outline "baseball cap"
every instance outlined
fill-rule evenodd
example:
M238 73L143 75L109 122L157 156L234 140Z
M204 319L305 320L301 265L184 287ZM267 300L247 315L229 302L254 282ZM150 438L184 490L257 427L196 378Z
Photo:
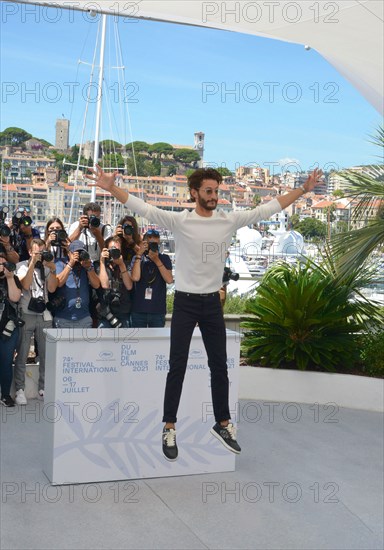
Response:
M75 252L81 250L86 250L85 245L82 241L78 240L74 240L74 241L70 243L69 248L70 252L74 253Z

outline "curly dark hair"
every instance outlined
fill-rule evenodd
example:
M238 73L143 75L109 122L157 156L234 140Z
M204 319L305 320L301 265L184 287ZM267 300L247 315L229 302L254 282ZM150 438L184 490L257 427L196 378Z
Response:
M198 190L201 186L203 180L210 179L215 180L220 185L222 182L222 177L220 173L216 170L212 168L201 168L194 171L188 178L188 183L189 191L191 192L192 189ZM192 202L195 202L195 198L190 193Z

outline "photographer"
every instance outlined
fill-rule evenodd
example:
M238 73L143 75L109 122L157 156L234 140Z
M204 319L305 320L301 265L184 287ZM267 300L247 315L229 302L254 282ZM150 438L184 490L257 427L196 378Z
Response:
M24 392L26 363L31 343L31 337L34 336L39 349L39 369L38 392L40 397L44 398L45 366L45 336L43 330L52 327L52 316L46 305L48 301L48 292L52 293L56 290L58 282L56 276L56 269L52 253L46 250L45 242L35 237L30 244L30 260L18 263L17 268L17 274L22 287L22 296L19 303L25 323L21 329L21 336L16 358L14 375L16 396L15 400L18 405L27 405L27 400Z
M100 259L101 250L105 247L105 240L112 235L112 230L110 226L102 224L100 219L101 213L101 207L96 203L91 202L86 204L83 208L83 213L80 217L78 222L74 222L70 227L68 232L70 241L79 240L85 245L84 248L90 255L90 259L94 262Z
M159 254L160 235L158 231L152 229L147 231L131 266L132 279L135 283L132 311L131 315L132 321L132 327L142 328L151 327L165 327L166 302L166 284L173 283L172 268L172 263L170 257L166 254Z
M19 254L16 252L11 244L11 238L10 240L11 231L10 227L6 224L6 220L7 216L9 210L7 206L3 205L0 209L0 244L4 248L6 256L7 261L15 264L19 262Z
M17 310L14 304L19 301L21 294L21 288L17 277L14 275L15 265L7 261L5 251L0 246L0 379L1 397L0 402L2 406L10 407L14 407L14 401L10 395L10 391L12 380L12 364L19 333L19 320Z
M131 326L131 292L133 285L131 277L128 270L128 265L124 261L121 252L122 243L120 237L110 237L106 242L106 247L102 251L100 261L100 270L99 274L102 290L101 308L100 309L101 321L99 326L103 328L118 328L122 327L127 328Z
M56 264L58 283L57 298L65 301L66 306L56 313L54 317L54 326L57 328L92 328L92 320L89 309L91 288L98 289L100 286L100 280L96 273L88 252L86 251L83 242L76 240L69 245L68 254L68 261L63 258L57 260Z
M39 232L36 228L32 227L33 221L30 215L30 207L19 207L14 213L12 217L12 223L10 239L10 243L11 245L19 255L19 262L29 260L29 251L32 239L35 238L40 238Z
M68 236L65 230L63 222L57 217L53 217L47 221L45 229L45 234L44 238L46 243L47 250L52 252L55 260L59 258L67 257L68 254L67 249L70 243Z
M138 253L139 247L142 241L139 231L138 226L136 219L132 216L125 216L120 219L116 227L115 235L122 239L122 252L124 260L128 261L130 264L134 256Z

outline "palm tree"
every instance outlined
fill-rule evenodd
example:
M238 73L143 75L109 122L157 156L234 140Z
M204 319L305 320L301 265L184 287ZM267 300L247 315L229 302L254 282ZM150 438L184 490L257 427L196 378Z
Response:
M380 204L384 204L384 165L370 165L365 173L359 173L353 170L346 170L339 174L349 183L345 191L345 196L357 201L356 205L353 210L353 220L358 221L367 220L367 211L374 209L377 210L377 215L368 226L335 236L332 240L332 248L338 257L338 264L339 272L345 275L358 266L364 264L373 252L384 245L384 218ZM381 153L379 157L382 161L384 144L384 128L380 127L372 139L373 143L381 148Z

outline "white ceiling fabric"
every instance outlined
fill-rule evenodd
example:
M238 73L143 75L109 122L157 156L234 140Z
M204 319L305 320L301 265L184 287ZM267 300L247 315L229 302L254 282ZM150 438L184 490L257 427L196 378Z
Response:
M294 0L225 1L175 0L170 1L156 0L140 0L136 1L120 0L79 1L73 0L55 1L23 0L21 3L40 4L65 8L88 10L92 9L106 13L213 28L262 36L310 46L318 52L358 89L363 96L380 112L384 112L383 91L383 32L384 0Z

